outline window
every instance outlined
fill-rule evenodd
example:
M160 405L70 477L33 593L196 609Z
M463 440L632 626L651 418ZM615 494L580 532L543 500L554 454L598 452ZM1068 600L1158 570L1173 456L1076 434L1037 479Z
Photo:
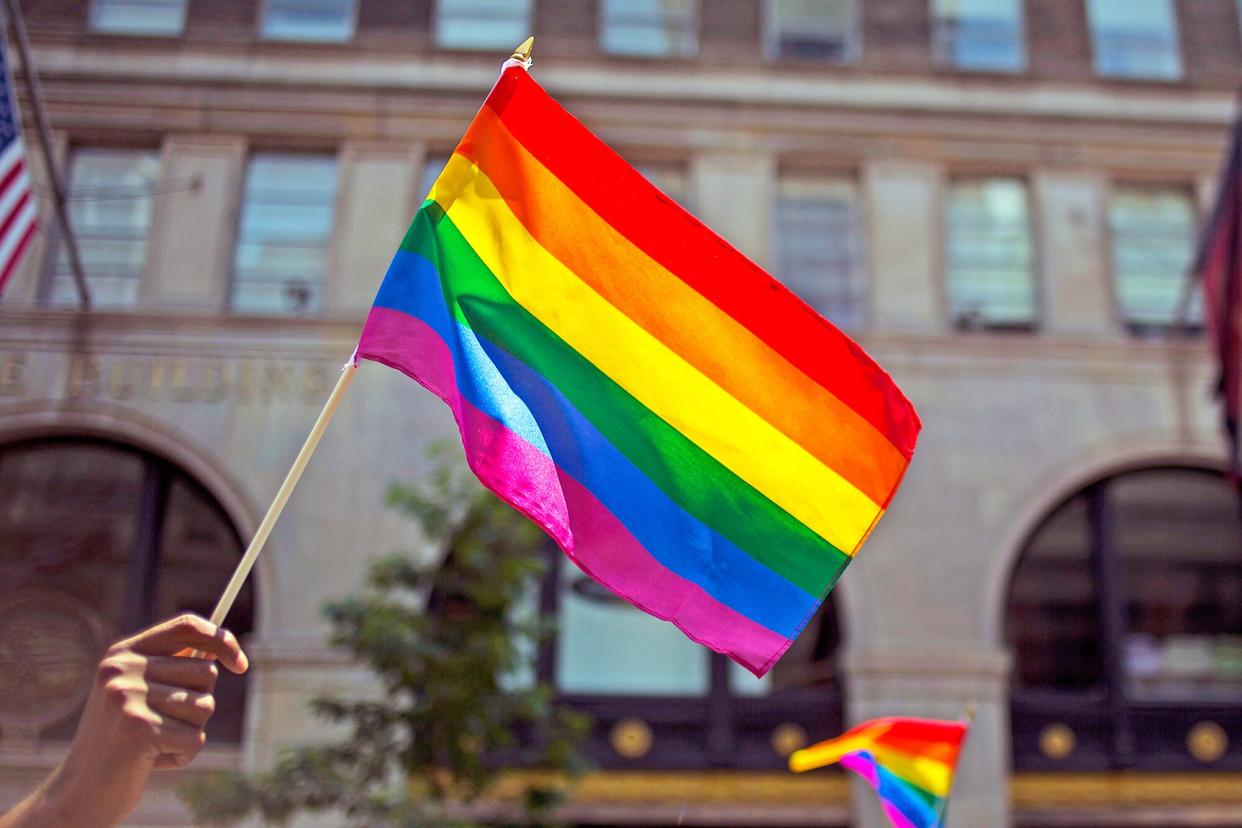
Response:
M90 11L90 28L96 32L116 34L151 35L179 35L184 29L186 14L186 0L93 0Z
M1018 71L1025 66L1025 52L1023 38L1023 0L933 0L933 29L934 47L937 58L942 64L968 70L999 71Z
M1182 74L1178 41L1178 27L1172 0L1088 0L1088 17L1093 39L1095 71L1100 75L1119 78L1176 79Z
M947 214L947 270L950 313L955 324L965 328L1032 328L1036 323L1036 301L1026 185L1018 179L993 178L956 182L950 187Z
M609 54L649 57L690 57L697 51L697 0L602 0L601 13L601 37L603 50Z
M1110 223L1114 280L1118 308L1124 324L1134 333L1153 333L1182 324L1182 303L1190 282L1186 271L1194 256L1197 231L1197 219L1190 190L1184 188L1120 186L1113 191L1110 207ZM1203 325L1202 294L1193 289L1186 322L1194 328Z
M309 315L321 310L333 221L337 179L336 158L329 156L261 154L251 157L247 175L234 264L232 308L238 312L285 315Z
M146 257L153 207L153 196L159 174L159 158L155 151L80 149L71 154L69 169L69 212L83 267L91 290L94 306L102 308L132 307L136 304ZM50 272L43 286L44 302L55 305L77 305L78 297L66 248L61 243L51 259Z
M858 0L770 0L767 4L767 50L770 58L802 58L841 62L853 61L858 55Z
M355 0L264 0L260 29L261 36L266 39L279 40L324 42L344 42L353 38L355 25Z
M0 716L6 734L60 741L70 739L96 663L107 643L183 610L208 615L242 553L241 539L218 503L188 475L165 460L117 443L88 439L49 439L0 445L0 562L7 587L0 599ZM246 678L222 671L216 690L218 709L208 727L209 740L235 743L241 740ZM229 618L229 627L240 636L251 632L254 615L253 587L247 582Z
M831 321L843 328L857 328L864 323L867 289L863 258L863 235L857 188L853 180L786 176L779 180L775 215L776 233L776 277Z
M435 7L434 31L436 44L441 47L464 49L510 50L521 44L531 33L532 0L438 0Z
M841 638L831 594L778 664L762 679L694 643L672 625L638 611L584 575L556 549L550 549L551 566L542 584L539 607L556 620L556 637L544 643L536 664L540 679L554 684L561 698L592 716L596 727L586 747L591 758L602 767L708 768L725 765L746 769L783 769L792 736L805 740L841 730L842 707L836 660ZM614 748L615 728L636 718L653 738L644 752L622 755Z
M1238 532L1236 494L1219 474L1184 467L1134 471L1090 485L1057 508L1033 534L1014 572L1008 605L1007 636L1016 656L1011 696L1016 767L1035 769L1131 767L1157 770L1242 767L1242 745L1211 739L1213 732L1235 733L1242 724L1242 533Z

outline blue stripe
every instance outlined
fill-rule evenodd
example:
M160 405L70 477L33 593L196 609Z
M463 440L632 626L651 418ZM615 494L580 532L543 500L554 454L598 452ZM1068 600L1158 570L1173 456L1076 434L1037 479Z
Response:
M912 784L897 776L883 766L868 751L861 751L857 755L876 767L879 784L876 789L877 795L894 806L918 828L937 828L939 816L926 801L911 789Z
M458 389L464 399L534 445L597 498L665 568L701 586L711 597L784 637L795 637L817 605L819 600L754 559L676 504L606 439L553 384L507 352L479 336L448 313L435 265L415 252L398 251L381 286L374 305L415 316L430 326L451 347Z

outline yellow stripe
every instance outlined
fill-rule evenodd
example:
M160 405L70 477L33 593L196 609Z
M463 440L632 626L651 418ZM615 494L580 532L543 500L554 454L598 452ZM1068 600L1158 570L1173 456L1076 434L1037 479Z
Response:
M600 296L534 240L483 173L467 159L455 153L431 193L482 260L517 302L639 401L751 485L841 551L851 556L881 511L866 495L716 384Z
M873 745L867 749L880 765L892 773L938 797L946 798L950 789L953 771L940 760L923 756L916 756L887 748L881 745Z
M861 724L839 736L796 751L789 757L789 768L796 773L818 768L835 763L845 755L871 749L876 739L892 728L888 721L874 721Z

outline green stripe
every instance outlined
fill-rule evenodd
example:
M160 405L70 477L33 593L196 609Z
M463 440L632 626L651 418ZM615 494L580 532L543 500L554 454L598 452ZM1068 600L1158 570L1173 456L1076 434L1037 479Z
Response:
M911 795L920 799L933 811L938 810L943 800L939 797L917 784L898 775L890 770L889 772L897 779L904 784Z
M471 247L440 206L430 201L419 211L400 248L423 256L437 265L448 306L456 318L548 379L623 454L677 504L751 556L812 595L822 596L833 584L850 558L737 476L629 394L516 302Z

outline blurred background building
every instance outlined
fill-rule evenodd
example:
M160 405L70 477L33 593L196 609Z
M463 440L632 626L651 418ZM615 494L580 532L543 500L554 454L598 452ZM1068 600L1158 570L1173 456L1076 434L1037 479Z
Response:
M1198 302L1179 310L1197 226L1209 205L1242 70L1242 26L1233 0L131 0L23 0L95 307L80 314L28 117L27 137L43 229L0 306L0 803L33 784L60 756L100 642L182 608L209 610L350 351L377 284L407 223L515 44L536 33L535 78L653 181L858 339L913 399L926 423L920 448L895 505L791 653L761 682L607 596L564 563L544 584L542 609L559 617L560 634L537 669L598 719L591 751L601 770L585 779L566 816L580 825L880 826L870 795L837 774L786 775L783 756L862 717L901 714L953 717L978 704L951 809L953 826L1242 826L1242 532L1236 500L1220 476L1223 455ZM365 676L324 645L320 605L357 587L368 555L418 546L382 501L387 482L425 471L425 442L453 433L449 410L396 372L364 365L230 621L248 637L255 670L227 685L200 768L260 767L279 746L314 738L307 697L365 684ZM136 825L189 825L164 776L133 818ZM15 664L11 654L34 646L44 657Z

